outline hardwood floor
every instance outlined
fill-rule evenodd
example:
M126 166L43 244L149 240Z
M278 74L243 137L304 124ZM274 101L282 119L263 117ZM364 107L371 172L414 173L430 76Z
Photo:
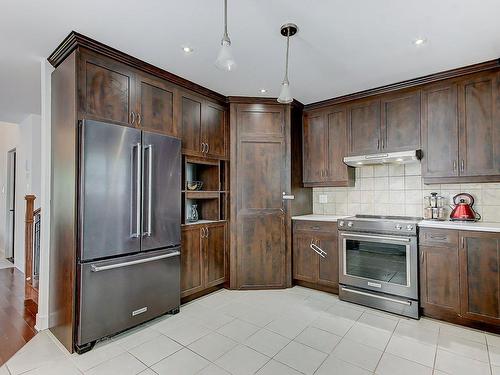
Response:
M36 334L35 326L37 309L37 305L30 301L25 303L24 298L24 274L12 266L12 268L0 269L0 366L4 363Z

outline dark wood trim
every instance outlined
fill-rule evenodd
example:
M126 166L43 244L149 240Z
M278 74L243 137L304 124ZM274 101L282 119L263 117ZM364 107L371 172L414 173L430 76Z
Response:
M206 295L225 288L223 286L222 284L216 286L210 287L201 291L181 298L181 304L184 304L189 302ZM181 305L181 309L182 311L182 307Z
M250 97L242 96L227 96L227 103L244 104L266 104L287 105L277 102L277 98ZM304 109L304 104L295 99L289 104L300 109Z
M128 65L132 67L166 80L192 91L210 98L222 104L226 103L226 97L216 92L152 65L120 51L77 32L72 31L61 43L48 58L49 63L56 68L77 48L83 47Z
M312 103L305 105L304 110L307 111L359 99L403 89L431 83L447 79L454 78L465 75L475 73L500 67L500 59L495 59L484 62L463 67L453 69L428 75L374 88L333 98Z
M498 334L500 334L500 326L495 324L490 324L475 320L468 319L446 311L439 307L427 306L425 309L421 308L421 314L424 316L444 321L455 324L486 331Z
M296 285L304 287L329 293L338 295L338 289L333 288L323 285L300 280L293 279L293 285Z

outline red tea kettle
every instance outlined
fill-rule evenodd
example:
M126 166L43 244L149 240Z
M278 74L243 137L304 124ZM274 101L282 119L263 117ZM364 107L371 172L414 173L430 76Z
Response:
M475 221L480 220L481 216L472 208L474 203L474 198L469 194L465 193L461 193L454 196L453 199L454 206L449 206L453 209L450 215L450 220L455 221Z

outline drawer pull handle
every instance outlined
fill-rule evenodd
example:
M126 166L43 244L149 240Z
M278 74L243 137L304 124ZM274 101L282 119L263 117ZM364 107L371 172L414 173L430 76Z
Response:
M314 226L310 228L314 230L318 230L321 228L318 226Z
M132 261L102 266L91 265L92 272L97 272L129 266L139 264L146 263L154 261L172 257L181 255L179 250L174 252L157 256Z
M310 246L312 250L316 252L319 255L324 258L326 257L324 256L328 254L316 245L315 244L311 244Z

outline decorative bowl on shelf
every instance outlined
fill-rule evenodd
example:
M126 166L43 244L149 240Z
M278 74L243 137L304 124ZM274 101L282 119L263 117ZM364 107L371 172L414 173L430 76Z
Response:
M188 181L187 180L186 185L187 190L193 191L197 191L202 189L203 183L202 181Z

